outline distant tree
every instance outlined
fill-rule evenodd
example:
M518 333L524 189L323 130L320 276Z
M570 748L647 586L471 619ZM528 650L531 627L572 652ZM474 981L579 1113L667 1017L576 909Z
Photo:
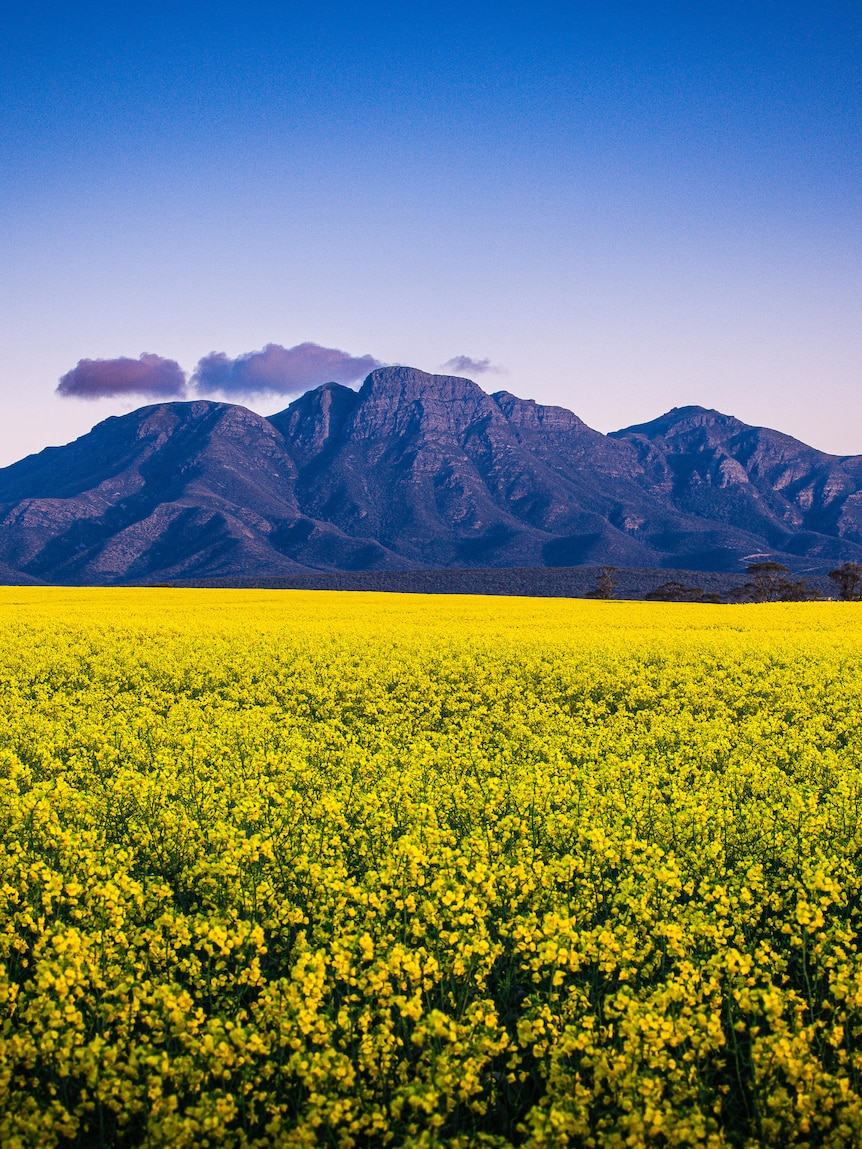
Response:
M618 585L618 580L614 577L617 569L615 566L606 566L599 568L595 587L587 593L585 597L606 600L613 599Z
M781 600L791 584L786 576L790 574L789 568L777 562L769 561L751 564L747 568L747 573L751 576L748 585L752 590L755 601L765 602Z
M802 601L818 596L818 592L809 590L805 580L792 581L787 577L791 572L785 565L772 561L750 564L747 568L747 573L751 576L749 581L732 592L732 597L739 601L759 602Z
M670 580L658 586L644 595L645 599L651 601L694 601L704 594L703 589L699 587L690 587L676 580Z
M838 568L829 573L829 578L833 580L836 585L840 599L847 601L862 601L862 564L855 562L846 561Z

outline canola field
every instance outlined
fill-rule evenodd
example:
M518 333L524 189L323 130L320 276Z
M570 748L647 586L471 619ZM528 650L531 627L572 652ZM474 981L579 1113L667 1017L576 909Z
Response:
M74 1146L269 1147L862 1146L862 607L838 602L726 606L300 592L0 588L0 1143L7 1149Z

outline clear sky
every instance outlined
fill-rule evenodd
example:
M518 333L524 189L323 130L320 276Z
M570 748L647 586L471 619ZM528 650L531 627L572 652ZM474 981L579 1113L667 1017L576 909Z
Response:
M290 349L303 342L434 371L460 355L501 369L473 376L483 386L566 406L603 432L655 417L671 407L696 403L775 427L835 453L862 453L862 4L813 2L476 3L184 3L9 2L0 6L0 360L0 463L69 440L101 419L149 401L129 394L92 400L54 392L79 360L162 355L190 374L203 357L226 377L234 361L271 343ZM265 413L285 407L290 397L251 393L243 401Z

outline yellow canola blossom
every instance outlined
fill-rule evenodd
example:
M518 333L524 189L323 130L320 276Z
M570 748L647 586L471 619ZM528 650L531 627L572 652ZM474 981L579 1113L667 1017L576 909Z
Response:
M302 592L0 588L0 1144L11 1149L74 1146L172 1147L405 1146L425 1147L862 1146L862 609L838 602L725 606Z

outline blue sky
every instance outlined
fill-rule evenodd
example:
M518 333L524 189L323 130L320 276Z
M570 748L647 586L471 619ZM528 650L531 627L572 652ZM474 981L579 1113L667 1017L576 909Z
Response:
M0 428L0 463L77 436L98 420L147 401L128 395L94 401L56 395L56 382L81 360L160 355L191 371L213 351L234 360L271 343L288 348L307 343L433 370L462 354L504 369L475 377L484 386L566 406L603 431L656 416L671 407L695 402L781 429L836 453L862 453L862 179L862 7L838 3L436 4L424 10L410 4L36 3L2 6L0 97L0 385L5 415ZM264 413L285 406L290 397L255 394L245 401Z

